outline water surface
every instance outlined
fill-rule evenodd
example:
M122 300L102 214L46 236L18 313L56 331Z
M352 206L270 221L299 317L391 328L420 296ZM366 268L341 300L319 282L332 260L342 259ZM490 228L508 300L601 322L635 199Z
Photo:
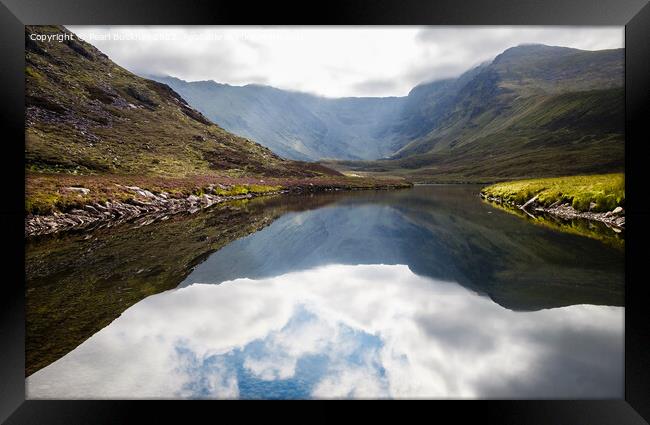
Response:
M599 241L538 226L481 202L474 186L420 186L411 190L284 198L266 205L241 207L258 225L237 233L232 242L207 248L193 232L219 239L229 222L214 218L225 212L216 210L199 217L149 228L151 241L165 236L166 255L174 257L175 250L192 261L177 261L179 267L169 267L170 259L160 265L164 270L139 279L138 285L161 276L175 288L134 301L120 316L93 334L78 333L79 345L30 376L26 384L29 398L608 398L623 397L623 251ZM149 245L142 237L131 241L126 231L117 243L108 235L99 235L91 246L103 261L90 270L79 261L52 275L42 272L27 288L34 287L31 307L28 295L28 341L30 317L38 325L53 314L44 306L57 281L97 296L95 308L101 307L108 296L141 270L149 270L156 259L142 255ZM114 280L103 277L102 286L96 284L102 266L113 269ZM53 254L27 258L45 269ZM73 315L93 321L83 306L74 305ZM114 252L125 258L140 258L127 268ZM57 345L42 335L31 340L35 346L39 341ZM82 242L62 239L57 247L73 242L86 249ZM231 218L232 230L243 224ZM56 306L69 307L63 296ZM40 252L38 243L27 251Z

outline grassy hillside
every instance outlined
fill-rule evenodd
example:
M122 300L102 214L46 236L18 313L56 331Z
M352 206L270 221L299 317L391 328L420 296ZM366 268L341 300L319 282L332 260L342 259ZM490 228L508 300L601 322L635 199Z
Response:
M81 174L106 173L178 176L208 173L229 176L267 175L290 177L302 177L335 174L308 164L284 160L263 146L227 132L190 107L180 96L166 85L139 77L118 66L93 46L75 38L64 42L31 41L29 34L72 34L64 28L59 26L26 26L26 165L29 171Z
M295 158L317 159L337 169L371 173L386 173L421 181L487 181L526 177L548 176L623 170L623 49L586 51L563 47L539 45L523 45L508 49L493 60L471 69L459 77L417 85L405 98L352 98L330 99L258 85L238 87L208 81L188 82L169 77L158 77L159 81L167 82L210 118L234 132L258 141L276 152Z

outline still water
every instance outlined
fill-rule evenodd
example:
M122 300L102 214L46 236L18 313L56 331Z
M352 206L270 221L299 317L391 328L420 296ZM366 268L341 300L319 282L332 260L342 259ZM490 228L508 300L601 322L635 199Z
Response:
M237 207L248 219L246 226L232 211L214 210L197 217L140 229L35 243L27 248L28 268L28 355L32 345L34 371L27 379L28 398L595 398L623 398L624 252L611 244L532 223L482 202L475 186L419 186L409 190L296 197ZM117 290L129 295L152 280L166 283L132 300L112 297ZM236 227L244 229L215 250L214 241ZM63 252L78 259L53 272L51 264L61 262ZM61 354L44 362L43 345ZM87 298L80 305L71 302L73 290ZM48 317L68 332L55 334ZM101 323L86 328L78 321ZM165 247L156 247L153 241L162 241ZM215 219L229 213L228 220ZM91 252L85 261L81 252Z

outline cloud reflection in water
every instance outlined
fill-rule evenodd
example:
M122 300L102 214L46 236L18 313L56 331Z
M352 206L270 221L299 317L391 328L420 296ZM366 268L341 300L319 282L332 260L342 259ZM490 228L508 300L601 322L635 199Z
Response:
M443 282L415 275L404 265L331 265L261 280L239 279L217 285L195 284L146 298L123 313L119 318L58 361L27 378L28 398L378 398L595 398L623 396L623 340L624 308L617 307L581 305L531 312L510 311L452 282Z

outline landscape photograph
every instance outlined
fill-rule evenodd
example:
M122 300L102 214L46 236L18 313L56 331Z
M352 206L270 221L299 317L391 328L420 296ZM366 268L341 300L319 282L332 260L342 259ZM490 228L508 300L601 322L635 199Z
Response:
M624 397L625 271L625 69L624 26L127 26L25 25L25 378L27 399L613 399Z

